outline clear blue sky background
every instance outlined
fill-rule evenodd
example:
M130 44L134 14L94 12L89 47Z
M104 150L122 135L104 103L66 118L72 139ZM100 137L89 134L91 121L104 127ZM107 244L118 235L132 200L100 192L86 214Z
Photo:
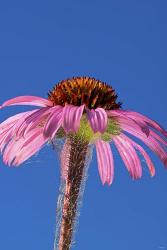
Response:
M167 128L167 101L166 97L167 87L167 31L167 2L163 0L159 1L153 0L113 0L80 0L18 1L0 1L0 7L0 102L19 95L36 95L46 97L48 91L58 81L68 77L84 75L93 76L109 83L116 89L123 104L123 108L133 109L157 120ZM150 153L156 165L156 177L151 179L144 163L143 166L143 178L137 182L131 180L117 152L115 152L115 180L111 187L102 186L97 171L96 155L94 154L89 171L89 175L80 219L79 230L76 238L77 242L73 249L84 250L152 250L167 249L167 190L167 172L157 157ZM57 157L50 147L45 147L38 156L33 158L19 168L12 169L5 166L0 158L0 250L52 250L55 226L56 204L60 179L59 167ZM29 108L13 107L0 111L0 121L13 114Z

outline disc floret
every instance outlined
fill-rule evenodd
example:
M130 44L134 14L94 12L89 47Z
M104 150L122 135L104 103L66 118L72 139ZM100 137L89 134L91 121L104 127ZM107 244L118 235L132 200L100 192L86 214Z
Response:
M48 96L49 100L54 104L52 105L59 105L64 106L67 104L71 104L77 106L84 104L87 108L92 109L96 109L98 106L107 110L119 109L121 107L121 103L120 102L116 103L117 96L115 93L114 89L112 87L105 83L90 77L75 77L73 78L67 79L60 82L54 87L52 91L49 92Z

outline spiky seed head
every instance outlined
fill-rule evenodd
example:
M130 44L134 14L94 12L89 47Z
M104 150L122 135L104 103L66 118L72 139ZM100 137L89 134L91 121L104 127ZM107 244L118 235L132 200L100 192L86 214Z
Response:
M95 109L99 107L103 108L107 110L119 109L121 107L121 103L120 102L116 103L117 96L113 88L105 83L90 77L75 77L70 79L64 80L60 82L56 85L55 86L52 91L49 92L48 97L50 101L52 101L53 105L58 105L65 106L65 104L71 104L77 106L81 106L79 105L85 104L86 107L90 109Z

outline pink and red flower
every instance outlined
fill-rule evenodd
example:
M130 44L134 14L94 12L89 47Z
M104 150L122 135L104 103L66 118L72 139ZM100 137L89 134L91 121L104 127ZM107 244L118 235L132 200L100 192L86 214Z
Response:
M151 176L154 176L155 172L154 164L147 153L144 148L132 139L131 135L139 139L151 149L160 159L167 168L167 153L166 149L167 143L167 132L156 122L141 114L136 112L118 109L113 109L109 110L101 107L98 107L93 109L89 108L84 104L78 106L66 103L64 106L60 105L53 105L53 101L44 98L33 96L21 96L7 101L2 104L1 109L13 105L31 105L40 107L34 110L17 114L9 118L0 124L0 151L3 156L3 160L5 164L13 166L18 166L29 158L41 149L45 143L55 138L56 134L61 127L67 133L77 133L80 127L81 118L85 114L93 133L98 133L98 138L94 141L96 149L99 173L103 184L111 185L114 175L114 163L112 151L110 145L111 142L115 145L130 174L134 179L142 177L142 169L140 160L137 151L139 151L144 157L149 169ZM107 130L109 122L115 122L120 132L114 134L110 129L108 132L109 139L104 139L103 136Z

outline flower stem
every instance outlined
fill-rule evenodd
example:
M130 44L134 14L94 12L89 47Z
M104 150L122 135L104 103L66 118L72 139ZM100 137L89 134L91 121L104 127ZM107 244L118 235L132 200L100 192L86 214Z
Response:
M72 243L75 225L77 220L79 203L81 199L81 195L83 194L85 181L85 177L89 159L90 153L88 142L76 136L70 136L66 141L66 148L69 148L66 152L63 157L68 159L65 167L64 178L64 186L62 191L63 193L63 198L61 198L61 204L59 204L58 205L59 210L61 210L60 222L57 226L59 227L57 231L57 236L55 250L70 250ZM60 166L63 168L65 166ZM60 209L59 205L61 205Z

